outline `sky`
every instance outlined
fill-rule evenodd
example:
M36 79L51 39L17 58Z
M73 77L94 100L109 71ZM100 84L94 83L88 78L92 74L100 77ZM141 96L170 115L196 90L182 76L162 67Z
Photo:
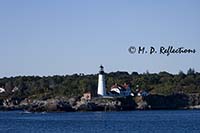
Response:
M98 73L99 67L102 64L105 68L105 72L126 71L130 73L134 71L141 73L148 71L151 73L157 73L161 71L166 71L172 73L177 73L181 70L185 72L190 68L193 68L200 73L200 0L169 0L165 1L155 0L57 0L0 0L0 77L5 77L31 75L47 76L72 74L77 73L94 74ZM172 46L176 48L183 47L189 49L195 49L197 53L191 54L171 54L168 56L161 54L132 54L127 50L132 46L138 50L139 46L144 47L149 51L149 47L154 47L159 50L161 46L167 47Z

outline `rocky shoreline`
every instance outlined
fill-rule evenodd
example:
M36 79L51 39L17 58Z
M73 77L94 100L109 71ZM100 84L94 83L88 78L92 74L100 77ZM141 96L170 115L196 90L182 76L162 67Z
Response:
M138 110L153 110L164 109L162 110L171 109L200 109L200 94L192 94L188 95L184 94L175 94L166 96L154 94L153 94L143 97L139 96L133 97L103 97L105 98L99 97L95 97L90 100L86 100L86 99L79 97L73 97L68 99L64 97L58 97L47 99L29 99L27 98L22 100L16 99L7 99L3 101L0 101L0 110L4 111L13 110L22 110L32 112L64 112L85 111L117 111Z
M86 100L82 98L76 97L72 97L74 98L67 99L63 97L56 97L56 98L44 100L37 100L25 99L17 103L19 103L20 104L16 104L17 102L13 100L7 100L7 106L5 103L0 106L0 110L6 111L9 110L22 110L32 112L64 112L83 111L116 111L131 110L135 109L136 104L135 106L134 102L131 97L115 98L105 98L97 97L90 100Z

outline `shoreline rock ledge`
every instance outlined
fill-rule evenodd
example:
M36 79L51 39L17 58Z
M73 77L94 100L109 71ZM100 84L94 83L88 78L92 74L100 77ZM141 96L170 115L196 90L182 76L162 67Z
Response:
M33 98L17 99L9 99L1 100L0 103L0 110L4 111L15 110L22 110L32 112L63 112L86 111L119 111L142 110L158 110L163 109L161 110L172 109L200 109L200 94L174 94L166 96L156 94L152 94L145 97L138 96L134 97L95 97L90 100L87 100L82 97L75 97L69 98L63 97L47 98L31 99Z
M45 100L32 100L34 101L30 103L26 105L26 106L24 109L31 112L64 112L83 111L119 111L134 110L136 107L136 105L132 97L114 98L105 98L97 97L90 100L81 99L77 98L71 98L67 100L65 99L50 99L43 101Z

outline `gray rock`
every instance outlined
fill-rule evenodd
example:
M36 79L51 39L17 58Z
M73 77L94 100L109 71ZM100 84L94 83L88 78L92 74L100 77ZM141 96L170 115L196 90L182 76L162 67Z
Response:
M142 101L136 104L138 105L137 108L137 109L141 109L142 110L150 108L149 107L146 101Z
M73 97L68 100L68 101L71 106L75 106L78 100L79 100L78 97Z
M52 112L67 111L73 111L73 110L69 103L66 102L58 99L49 99L46 101L34 100L32 104L31 102L27 109L28 111L33 112Z

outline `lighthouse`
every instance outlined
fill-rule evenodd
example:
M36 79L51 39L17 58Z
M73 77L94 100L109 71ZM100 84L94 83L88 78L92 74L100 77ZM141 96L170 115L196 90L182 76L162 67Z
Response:
M106 96L105 80L104 69L104 68L101 64L98 78L98 89L97 94L100 96Z

